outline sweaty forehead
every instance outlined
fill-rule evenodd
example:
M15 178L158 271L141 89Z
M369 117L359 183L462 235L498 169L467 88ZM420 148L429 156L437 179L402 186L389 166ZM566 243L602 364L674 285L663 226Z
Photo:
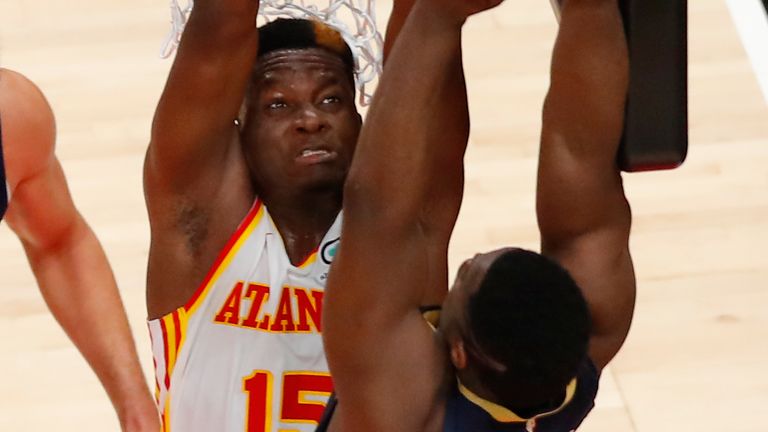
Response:
M337 56L323 49L315 48L295 49L273 51L259 58L254 70L253 79L257 84L267 84L287 80L296 75L313 76L323 79L340 81L349 74L343 61Z

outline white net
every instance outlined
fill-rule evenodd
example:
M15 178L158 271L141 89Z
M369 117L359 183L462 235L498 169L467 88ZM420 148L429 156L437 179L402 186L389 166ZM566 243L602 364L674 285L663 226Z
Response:
M375 9L375 0L260 0L259 17L259 25L281 18L295 18L316 19L338 30L350 47L355 59L355 74L361 106L369 105L373 92L370 88L372 83L377 80L382 71L383 39L376 26ZM166 58L172 55L177 47L195 0L187 0L186 6L181 6L178 0L170 0L172 20L172 28L162 45L161 56Z

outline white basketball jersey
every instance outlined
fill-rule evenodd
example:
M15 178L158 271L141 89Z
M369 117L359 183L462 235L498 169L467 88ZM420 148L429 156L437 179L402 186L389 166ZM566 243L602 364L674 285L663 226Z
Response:
M163 420L163 431L188 432L313 432L321 416L332 387L321 339L321 310L327 273L339 242L341 214L337 219L313 255L297 268L290 263L280 235L262 203L258 199L194 295L186 305L159 319L149 321L156 370L157 400Z

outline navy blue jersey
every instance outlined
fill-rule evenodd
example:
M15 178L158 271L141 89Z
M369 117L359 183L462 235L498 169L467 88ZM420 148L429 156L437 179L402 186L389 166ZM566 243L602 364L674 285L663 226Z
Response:
M8 205L7 185L5 173L5 168L3 156L2 133L2 128L0 125L0 220L2 220Z
M458 386L454 386L446 403L445 417L443 431L448 432L570 432L576 430L594 406L594 400L597 393L600 375L591 360L587 359L580 366L573 391L560 408L549 413L544 413L528 419L517 416L505 409L507 415L491 414L492 409L485 408L480 405L493 405L485 401L475 403L469 399L476 399L472 395L468 397L460 391ZM326 432L338 402L334 394L330 399L316 432Z
M576 430L588 413L592 410L599 383L599 373L592 362L588 358L580 366L576 380L569 386L571 390L560 408L550 412L537 415L532 418L523 418L499 406L483 400L458 386L454 386L447 402L443 432L568 432Z
M563 404L555 410L537 415L531 418L523 418L504 408L484 400L473 394L466 388L454 385L447 399L443 431L448 432L570 432L575 431L594 406L594 402L598 389L600 373L588 357L580 365L576 377L568 386ZM338 403L334 392L330 398L316 432L327 432L330 423ZM425 320L434 328L439 320L440 306L420 308Z

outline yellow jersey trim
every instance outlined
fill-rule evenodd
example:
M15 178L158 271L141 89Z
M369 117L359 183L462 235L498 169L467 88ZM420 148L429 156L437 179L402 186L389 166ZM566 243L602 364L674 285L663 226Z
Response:
M224 249L224 253L214 264L209 275L204 282L203 288L197 293L193 297L190 303L182 307L186 309L187 316L192 316L198 307L204 300L223 272L227 269L239 250L261 220L264 214L264 207L259 200L257 200L242 225L233 236L229 243Z
M465 398L485 411L495 420L502 423L523 422L529 422L536 419L554 414L562 410L573 399L577 386L577 379L573 378L566 388L566 395L562 404L554 410L538 414L530 418L525 418L520 416L508 409L502 406L487 400L479 396L464 386L457 378L459 391Z

